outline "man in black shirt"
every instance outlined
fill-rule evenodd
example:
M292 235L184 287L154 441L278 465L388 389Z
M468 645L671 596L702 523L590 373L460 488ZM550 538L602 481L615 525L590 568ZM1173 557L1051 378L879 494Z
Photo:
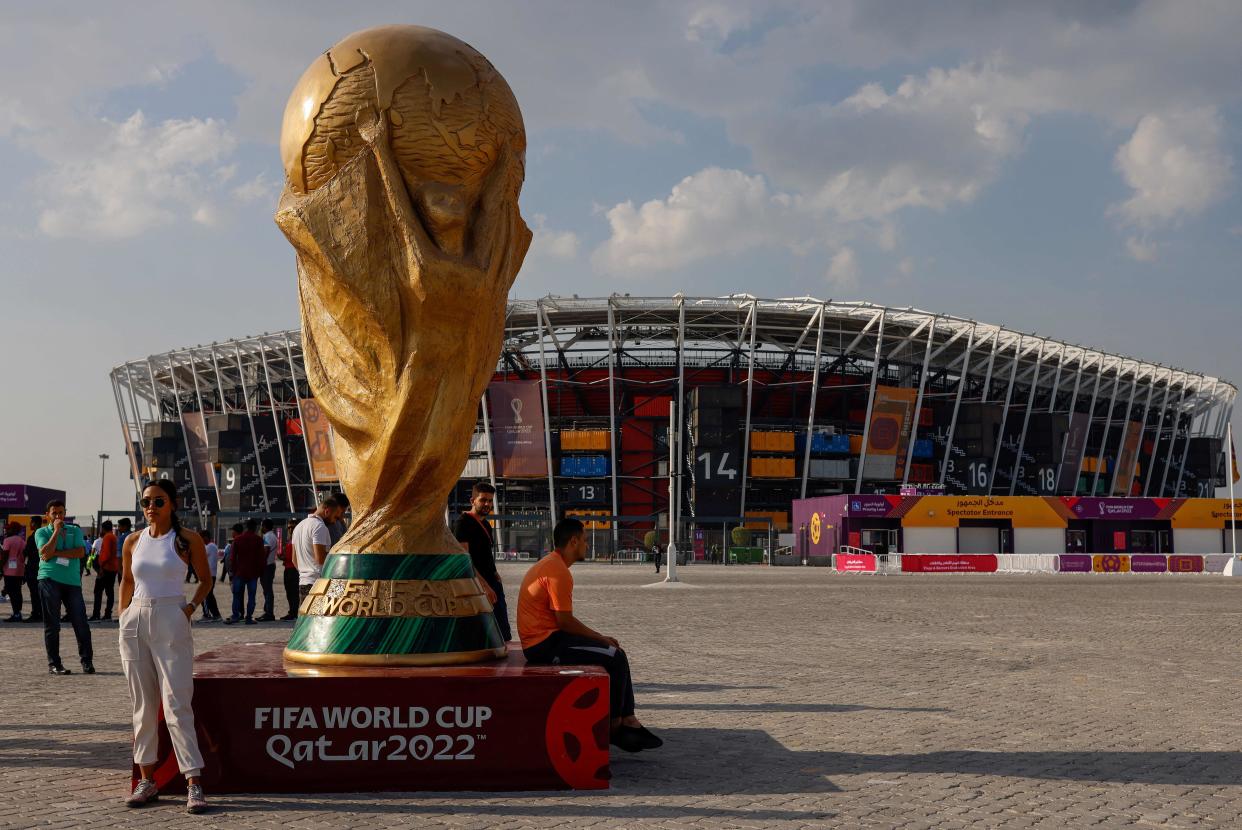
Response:
M476 571L495 593L494 612L500 631L506 642L512 638L503 586L495 564L493 530L486 517L493 511L495 487L485 482L477 482L472 489L471 510L460 515L454 526L454 536L470 554Z
M25 581L31 596L32 608L32 614L23 621L29 623L43 623L42 604L38 586L38 569L40 561L38 549L34 539L35 533L42 525L43 519L39 516L33 516L26 538L26 545L24 550L25 562L24 573Z

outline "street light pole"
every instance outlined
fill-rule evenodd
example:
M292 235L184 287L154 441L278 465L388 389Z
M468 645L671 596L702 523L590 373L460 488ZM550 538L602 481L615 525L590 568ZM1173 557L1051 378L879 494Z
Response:
M101 461L101 479L100 506L99 510L100 516L96 523L97 527L102 520L102 515L104 508L104 487L106 471L106 462L110 456L106 453L101 453L99 457Z

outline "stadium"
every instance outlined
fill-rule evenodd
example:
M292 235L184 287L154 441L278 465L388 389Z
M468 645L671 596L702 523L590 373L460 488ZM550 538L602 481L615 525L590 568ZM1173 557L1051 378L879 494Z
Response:
M537 529L559 514L586 516L601 551L639 547L649 530L666 526L670 496L681 506L678 539L711 546L739 523L756 531L785 532L794 500L817 496L912 492L994 496L1075 496L1210 497L1226 483L1224 437L1238 389L1220 378L955 316L865 303L794 299L613 296L600 298L554 297L510 302L502 352L480 408L473 448L448 508L463 508L473 481L491 479L499 488L498 512L508 518L504 549L537 547ZM134 481L169 476L195 494L185 507L204 515L297 514L312 508L317 494L337 488L329 428L307 384L297 329L170 351L118 366L110 373ZM668 443L673 400L683 449L670 463Z

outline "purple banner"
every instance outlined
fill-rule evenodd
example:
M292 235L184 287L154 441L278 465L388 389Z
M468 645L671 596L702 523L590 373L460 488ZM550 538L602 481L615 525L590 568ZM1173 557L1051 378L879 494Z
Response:
M1159 518L1163 506L1158 500L1143 498L1102 498L1085 497L1075 499L1067 498L1066 502L1076 518L1087 519L1120 520L1142 520Z
M1165 555L1133 554L1130 558L1131 572L1140 573L1163 573L1167 571L1167 561Z
M19 485L5 484L0 486L0 508L12 509L15 508L23 508L26 503L25 485Z
M1088 573L1092 571L1092 557L1087 555L1063 554L1059 556L1058 571L1063 572Z
M1070 416L1066 441L1057 480L1057 490L1064 492L1074 492L1078 482L1080 459L1085 447L1090 424L1090 416L1085 413L1075 413Z
M491 426L496 474L502 477L529 478L548 475L541 390L539 381L492 383L487 391L491 410Z
M853 517L887 517L894 508L893 502L881 495L855 495L849 497L848 506L848 516Z
M212 487L215 482L215 468L209 458L208 439L203 412L183 412L180 416L191 460L195 470L194 475L196 486L206 489Z

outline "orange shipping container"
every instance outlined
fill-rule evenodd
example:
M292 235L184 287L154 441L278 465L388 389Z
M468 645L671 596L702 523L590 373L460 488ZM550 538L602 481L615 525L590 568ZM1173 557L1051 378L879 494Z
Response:
M862 435L850 435L850 453L853 455L860 455L862 448Z

